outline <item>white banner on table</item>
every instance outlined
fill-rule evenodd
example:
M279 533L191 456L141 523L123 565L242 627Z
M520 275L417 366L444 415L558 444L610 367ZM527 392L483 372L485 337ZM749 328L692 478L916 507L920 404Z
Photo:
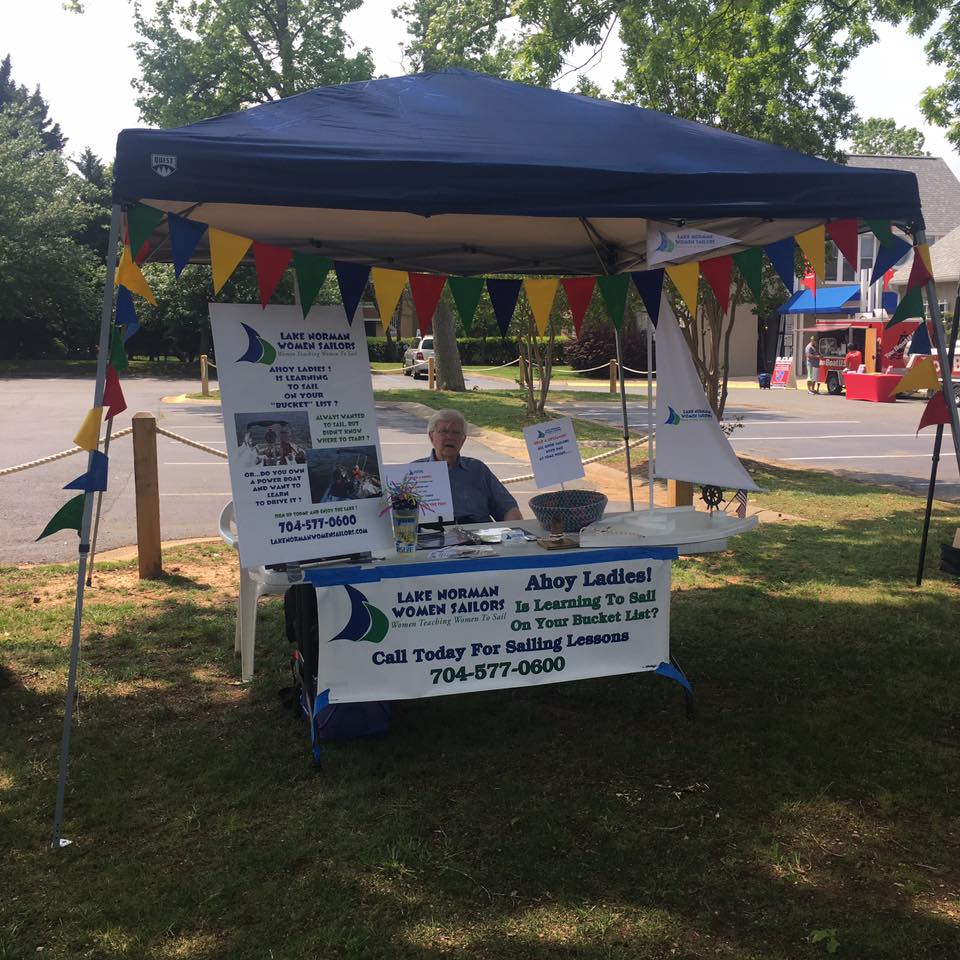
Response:
M380 579L317 587L319 622L318 692L328 688L330 703L427 697L653 670L669 657L670 559L616 559L616 551L597 551L597 559L575 558L553 565L554 558L529 557L527 563L489 570L493 561L466 561L446 564L450 570L441 573L438 564L398 565L369 573Z
M314 307L304 320L300 307L210 304L210 310L242 566L283 563L362 552L393 552L394 544L389 512L381 517L385 502L382 490L379 444L367 350L362 324L350 326L341 307Z
M566 417L526 427L523 431L537 488L560 484L584 477L585 473L571 419Z
M412 484L421 498L420 522L431 522L441 518L452 522L454 515L448 465L443 461L427 461L419 463L397 464L388 464L384 466L384 478L386 484Z

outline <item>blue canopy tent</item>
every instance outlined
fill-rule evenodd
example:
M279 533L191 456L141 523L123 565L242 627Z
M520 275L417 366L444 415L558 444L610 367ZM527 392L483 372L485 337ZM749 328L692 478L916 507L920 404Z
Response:
M848 284L836 286L820 287L815 292L805 288L797 291L777 310L780 315L797 313L814 315L855 314L860 307L861 289L859 285ZM883 308L892 315L896 308L898 298L896 293L888 291L883 293Z

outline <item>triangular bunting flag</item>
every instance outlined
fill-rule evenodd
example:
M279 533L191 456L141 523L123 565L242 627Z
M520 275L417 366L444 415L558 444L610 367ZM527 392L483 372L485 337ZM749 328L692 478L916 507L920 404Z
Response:
M155 296L137 264L132 261L129 247L124 246L115 276L115 285L121 285L130 291L139 295L155 306L156 304Z
M105 491L107 487L108 461L107 455L97 450L92 450L90 454L91 461L87 471L69 483L65 485L63 489L75 489L90 492Z
M940 389L940 383L932 357L926 356L920 358L910 367L891 392L892 394L909 393L922 389L935 390Z
M770 262L790 294L794 292L796 279L794 255L795 243L793 237L788 237L783 240L765 246L764 250Z
M871 285L877 282L886 272L897 264L911 250L910 243L893 235L891 244L882 245L878 248L870 281Z
M928 273L932 280L933 276L932 265L930 249L929 245L924 243L925 244L917 244L914 251L921 257L926 267Z
M622 327L630 278L629 274L620 274L618 275L607 275L598 277L597 282L608 314L618 332Z
M232 275L253 243L252 239L240 236L210 227L208 233L214 294L218 294L222 288Z
M370 270L382 327L385 331L390 323L408 279L407 272L375 267Z
M333 266L333 261L325 257L309 254L294 252L293 261L297 281L299 297L303 316L305 319Z
M691 315L695 317L697 310L699 279L699 265L695 261L683 264L666 266L666 271Z
M475 314L484 286L484 279L480 277L449 277L448 283L459 313L465 332L470 335Z
M334 267L348 324L352 325L359 302L368 281L370 270L369 266L345 261L334 261Z
M733 259L740 273L746 282L748 287L753 295L755 303L759 303L762 296L762 260L763 252L761 247L754 247L733 255Z
M592 298L596 283L596 277L576 277L561 280L571 312L572 319L577 337L579 337L582 323Z
M522 283L520 279L505 279L487 278L486 283L487 290L491 302L502 338L506 336L516 305Z
M907 284L907 290L910 291L916 288L921 287L929 280L933 279L924 258L920 253L920 246L918 245L915 249L913 261Z
M654 326L658 323L662 293L664 270L659 268L654 270L638 271L631 274L633 280L638 293Z
M942 389L936 391L926 404L916 433L930 425L945 425L950 423L950 413Z
M74 444L82 449L89 451L96 450L99 444L100 430L103 411L103 407L95 407L88 411L74 439Z
M733 263L733 256L725 255L716 258L700 261L700 272L710 287L724 315L728 312Z
M124 344L125 340L123 334L124 328L114 325L111 330L109 362L118 374L128 368L129 362Z
M112 419L127 408L117 372L108 362L102 404L107 410L106 415L108 419Z
M49 521L41 533L36 539L38 541L60 530L69 529L76 530L79 536L82 523L85 494L79 494L63 505Z
M137 318L131 293L123 285L117 288L116 306L115 311L116 324L124 328L124 343L139 330L139 323Z
M843 219L830 222L826 227L826 233L831 238L846 260L853 268L856 274L859 275L858 228L858 219Z
M913 334L909 348L909 354L916 355L932 355L932 348L926 323L922 320Z
M824 226L821 225L802 232L795 236L796 241L817 277L822 282L825 278L826 251L825 247L826 239Z
M262 243L255 241L252 244L261 304L264 309L271 298L278 285L292 258L292 251L288 248Z
M546 333L559 282L556 278L524 278L523 283L524 289L533 314L538 333L542 337Z
M884 325L889 328L902 321L913 318L924 318L923 300L920 288L915 288L904 295L891 319Z
M886 246L891 246L894 240L894 236L891 229L891 222L884 220L868 220L864 222L877 238L881 245Z
M138 203L127 212L127 220L130 246L132 250L139 252L156 228L162 222L165 215L163 211Z
M172 256L176 277L179 278L183 270L190 260L198 244L207 228L207 224L191 220L172 214L168 214L168 225Z
M411 293L417 314L419 330L423 335L432 331L432 321L444 286L447 281L446 276L410 272L409 279Z

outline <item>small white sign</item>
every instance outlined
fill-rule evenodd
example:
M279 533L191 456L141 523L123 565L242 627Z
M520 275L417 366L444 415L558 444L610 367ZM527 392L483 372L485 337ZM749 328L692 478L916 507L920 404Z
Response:
M442 461L427 461L419 463L385 465L384 470L388 488L394 484L402 484L408 481L415 484L416 490L422 499L419 519L424 522L436 521L441 518L447 521L453 521L454 515L448 465Z
M559 484L584 477L584 470L572 424L571 418L560 418L524 428L524 434L537 488Z
M701 255L718 248L738 242L733 238L691 228L648 222L647 233L647 266L650 267L661 262L676 261L695 255Z

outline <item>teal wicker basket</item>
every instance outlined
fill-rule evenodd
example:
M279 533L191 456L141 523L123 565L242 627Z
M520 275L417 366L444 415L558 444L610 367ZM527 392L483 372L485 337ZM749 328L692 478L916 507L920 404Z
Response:
M562 530L566 533L578 532L584 527L601 519L609 498L603 494L595 491L579 490L562 490L548 492L534 496L529 500L530 507L542 527L549 532L552 528L554 519L559 518L562 524Z

